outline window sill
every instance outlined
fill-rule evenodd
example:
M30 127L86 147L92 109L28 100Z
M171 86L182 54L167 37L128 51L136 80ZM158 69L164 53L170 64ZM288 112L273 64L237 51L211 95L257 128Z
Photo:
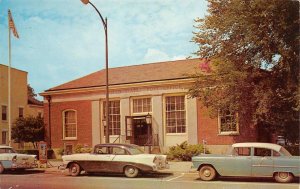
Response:
M166 136L180 136L187 135L187 133L166 133Z
M241 134L238 132L222 132L217 135L219 136L237 136Z
M65 138L61 140L65 141L68 141L77 140L77 138Z

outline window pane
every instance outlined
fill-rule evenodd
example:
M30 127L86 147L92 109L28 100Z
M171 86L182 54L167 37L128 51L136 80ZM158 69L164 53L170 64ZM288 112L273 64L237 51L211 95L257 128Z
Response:
M64 114L64 115L65 137L77 137L76 132L77 134L76 126L77 128L76 117L76 112L72 110L68 111L67 110Z
M2 106L1 110L2 108L2 119L3 121L7 120L7 106Z
M109 115L110 121L109 119L110 124L109 129L109 134L112 135L120 135L120 101L110 101L109 104ZM103 105L103 114L102 116L104 120L105 118L105 113L106 103L104 100ZM106 125L104 125L104 135L106 135Z
M166 122L166 127L167 133L184 133L186 132L186 128L185 105L185 96L169 96L171 97L166 97Z
M133 99L133 113L145 113L150 112L152 111L151 102L151 98L141 98L137 99Z
M220 127L220 132L236 132L238 131L237 128L236 114L234 113L232 113L228 111L224 111L223 113L219 113Z

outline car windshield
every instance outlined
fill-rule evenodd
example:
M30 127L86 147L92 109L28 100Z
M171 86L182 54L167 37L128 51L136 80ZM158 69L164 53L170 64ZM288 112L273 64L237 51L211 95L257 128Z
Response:
M142 154L145 152L141 149L140 148L139 146L130 146L129 148L128 146L128 151L129 151L131 155L135 155Z
M16 151L14 149L10 148L0 148L0 154L7 153L16 153Z
M283 147L280 148L280 153L285 155L286 156L293 156Z

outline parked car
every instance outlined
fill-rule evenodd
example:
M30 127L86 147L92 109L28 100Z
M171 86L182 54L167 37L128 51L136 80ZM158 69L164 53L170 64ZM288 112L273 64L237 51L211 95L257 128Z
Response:
M285 148L281 146L276 144L266 143L236 143L229 149L227 155L200 154L202 155L192 157L193 167L199 171L199 175L201 179L206 181L213 180L217 176L233 176L256 177L274 177L277 182L282 182L286 183L292 181L294 177L300 177L300 156L292 156Z
M22 154L17 153L12 147L4 145L0 145L0 174L3 173L4 170L18 170L29 169L37 167L37 159L36 155L32 155Z
M139 173L150 172L155 172L159 170L169 168L168 163L166 159L166 155L146 154L141 150L139 146L134 145L130 144L98 144L93 149L92 153L76 154L62 156L63 164L60 168L64 169L68 168L71 176L77 176L83 171L88 173L99 172L120 173L124 173L128 177L136 177Z

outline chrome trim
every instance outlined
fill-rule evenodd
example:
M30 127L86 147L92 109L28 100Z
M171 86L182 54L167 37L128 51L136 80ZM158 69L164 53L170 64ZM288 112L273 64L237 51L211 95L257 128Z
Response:
M287 166L273 165L252 165L252 167L267 167L282 168L300 168L300 167L296 166Z

